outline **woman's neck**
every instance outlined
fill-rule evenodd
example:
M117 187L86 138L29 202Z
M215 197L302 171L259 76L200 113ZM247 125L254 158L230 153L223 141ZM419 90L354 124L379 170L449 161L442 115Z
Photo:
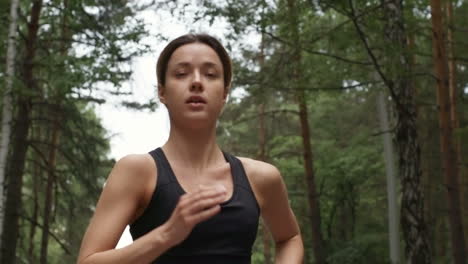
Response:
M215 127L211 128L194 130L192 129L185 129L176 127L171 125L170 135L168 141L162 147L165 153L170 159L175 164L190 168L196 171L201 171L209 167L217 165L225 161L220 149L216 141L216 132Z

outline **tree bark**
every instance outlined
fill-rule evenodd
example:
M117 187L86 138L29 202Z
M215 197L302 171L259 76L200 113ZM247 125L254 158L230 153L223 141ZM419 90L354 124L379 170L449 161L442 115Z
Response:
M454 133L456 159L457 165L456 170L457 168L459 182L460 202L462 216L465 216L464 221L463 220L465 236L463 237L468 237L468 231L466 228L468 225L468 209L465 200L468 182L468 176L463 166L464 159L462 149L462 139L457 131L460 127L460 123L456 100L458 91L456 83L456 72L457 72L455 55L454 44L453 29L454 25L452 1L445 1L446 7L445 7L447 22L447 44L448 66L449 88L451 111L451 121ZM465 249L466 252L468 249Z
M19 215L22 205L21 200L22 196L23 174L25 163L25 159L28 146L27 139L31 123L31 96L23 92L18 96L19 98L17 103L18 111L15 121L14 134L12 145L11 161L7 171L8 178L7 193L5 209L5 220L3 224L2 244L1 259L0 263L15 263L16 249L17 240L19 235ZM31 93L36 89L36 83L33 74L36 49L36 44L40 13L42 8L42 0L37 0L33 2L30 14L30 21L28 24L28 33L26 39L26 52L23 64L23 71L25 86Z
M385 37L394 48L396 52L389 55L388 60L390 63L390 72L391 78L387 81L387 85L394 96L395 111L397 116L396 139L398 145L399 161L399 171L401 178L402 195L400 219L405 243L405 250L407 262L416 264L431 263L431 254L428 239L427 226L424 217L424 199L421 187L421 174L422 176L420 146L417 128L417 116L416 107L414 101L415 90L411 81L408 76L411 72L411 60L408 55L408 46L403 13L403 6L401 0L384 1L384 10L387 21L385 32Z
M296 0L287 0L290 22L291 38L291 42L296 44L293 49L292 59L291 61L293 69L292 78L291 80L294 88L296 100L299 110L299 114L302 140L303 146L303 157L308 194L309 207L311 218L311 224L314 258L315 256L315 263L320 264L326 263L326 253L321 228L320 202L315 181L315 174L313 164L314 160L310 138L310 127L308 121L308 111L306 99L306 93L303 85L301 85L301 51L298 25L298 9Z
M395 130L396 141L398 149L399 165L399 171L402 191L400 220L404 237L407 262L418 264L431 263L431 255L428 240L427 225L424 218L424 200L421 188L421 156L417 130L417 114L414 99L414 87L409 78L412 69L410 59L408 55L408 47L403 14L402 0L381 0L386 22L384 33L389 48L385 64L385 73L383 67L378 61L358 21L359 15L355 11L353 1L349 0L351 11L351 16L356 29L377 72L389 90L394 105L397 124Z
M383 138L385 165L387 180L388 210L389 236L389 245L390 259L392 264L400 264L400 240L399 236L398 213L397 184L395 169L394 152L390 132L385 132L382 137ZM380 126L381 131L390 131L390 127L388 117L389 117L386 104L387 99L384 92L380 91L377 98L377 109Z
M53 124L50 146L52 147L49 152L48 163L48 172L46 192L44 207L41 245L40 264L47 264L47 255L49 232L50 221L50 217L52 209L53 197L53 191L55 180L55 174L56 154L58 150L58 146L60 137L60 111L52 111L54 117L56 117Z
M260 68L261 80L259 90L260 88L258 99L259 97L258 112L258 142L259 142L257 159L262 161L266 161L266 141L265 118L265 93L264 88L265 85L263 75L263 71L265 59L265 49L264 34L261 32L260 52L258 60ZM262 220L261 224L263 248L264 262L266 264L272 264L271 247L271 238L270 233L267 227Z
M12 102L12 94L13 82L15 74L16 39L17 25L17 12L19 0L12 0L10 8L10 19L6 57L5 89L3 96L2 123L1 131L0 135L1 139L0 145L0 239L3 232L4 214L4 195L5 177L6 165L10 142L11 130L11 122L13 113ZM0 240L0 250L2 247L2 241Z
M14 134L12 144L12 154L7 172L8 177L7 193L5 209L4 231L2 235L2 246L1 263L16 263L15 257L16 255L16 245L19 234L19 217L21 205L23 178L23 174L28 143L27 142L28 131L31 123L30 114L30 102L23 100L19 102L16 123L14 127Z
M262 161L266 161L266 157L265 144L266 140L265 125L265 103L261 102L258 107L259 135L259 150L258 159ZM271 264L271 238L270 233L266 225L262 222L262 236L263 244L264 264ZM264 94L259 97L264 97Z
M431 9L432 33L434 68L437 79L437 96L439 108L439 115L440 137L442 165L445 182L447 189L447 198L449 214L449 222L450 226L453 257L456 264L461 264L466 263L465 241L460 202L459 184L457 164L457 151L454 142L453 126L451 113L454 111L451 107L448 72L448 62L444 42L444 33L442 25L442 12L440 0L431 0Z
M308 111L304 96L305 96L305 92L299 92L297 98L299 106L301 129L301 133L303 145L303 157L306 175L306 180L308 191L309 208L311 216L312 233L314 257L315 257L315 263L319 264L326 263L326 256L323 238L322 239L321 223L320 206L319 197L317 193L317 188L315 182L315 173L313 167L313 157L312 148L310 140L310 128L308 122Z
M41 168L40 170L39 165L34 165L34 173L32 181L33 181L33 211L32 215L33 223L30 223L29 238L28 258L30 263L34 263L35 261L34 247L35 245L34 240L37 228L37 226L34 222L38 222L39 210L39 202L38 204L39 196L39 185L38 181L40 177L41 173Z
M44 206L44 210L41 245L40 264L47 264L49 234L50 220L52 210L54 185L56 181L56 177L55 173L56 167L56 158L58 150L61 132L62 114L62 104L65 99L61 90L64 87L56 87L55 96L52 97L52 103L49 108L50 115L54 117L53 120L48 161L47 168L48 166L48 171L46 194ZM61 56L66 57L70 43L69 39L71 39L69 35L67 14L68 6L68 0L63 0L62 28L61 34L63 39L61 43L60 50Z
M265 125L265 106L264 102L261 102L258 107L259 135L259 150L258 159L262 161L266 161L266 157L265 144L266 140ZM271 238L270 233L267 227L262 220L261 226L262 224L262 238L263 246L264 264L272 264L271 247ZM259 96L264 98L264 95Z

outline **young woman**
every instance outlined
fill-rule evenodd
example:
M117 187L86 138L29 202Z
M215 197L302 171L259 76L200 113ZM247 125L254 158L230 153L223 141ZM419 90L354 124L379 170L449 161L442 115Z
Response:
M171 41L162 52L157 63L158 92L160 101L167 107L170 118L170 137L163 147L142 155L129 155L118 161L109 176L82 242L78 263L114 263L205 264L243 264L250 263L251 251L256 236L259 216L261 216L271 232L276 245L276 263L294 264L303 262L303 244L296 219L289 205L286 188L278 170L270 164L246 158L238 158L222 151L216 142L216 123L226 101L231 80L231 61L223 46L213 37L203 34L188 34ZM134 240L132 244L120 249L114 249L124 229L128 223Z

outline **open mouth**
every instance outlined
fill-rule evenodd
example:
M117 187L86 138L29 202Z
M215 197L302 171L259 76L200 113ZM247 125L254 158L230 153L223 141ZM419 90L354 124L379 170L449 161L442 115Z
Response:
M194 105L202 104L206 104L206 103L205 99L200 96L192 96L190 97L186 100L187 105L188 104L196 104Z

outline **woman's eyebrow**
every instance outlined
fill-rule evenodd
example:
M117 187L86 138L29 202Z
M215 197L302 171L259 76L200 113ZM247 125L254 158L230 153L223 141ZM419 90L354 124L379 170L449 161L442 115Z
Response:
M202 67L208 68L213 67L215 68L220 66L220 65L214 62L208 61L202 63ZM174 67L191 67L193 66L192 63L182 61L174 64Z
M212 62L211 62L207 61L209 62L204 62L202 65L202 67L209 68L213 68L217 69L220 68L220 65L216 63Z
M188 67L192 65L188 62L180 62L178 63L177 63L173 66L180 67Z

